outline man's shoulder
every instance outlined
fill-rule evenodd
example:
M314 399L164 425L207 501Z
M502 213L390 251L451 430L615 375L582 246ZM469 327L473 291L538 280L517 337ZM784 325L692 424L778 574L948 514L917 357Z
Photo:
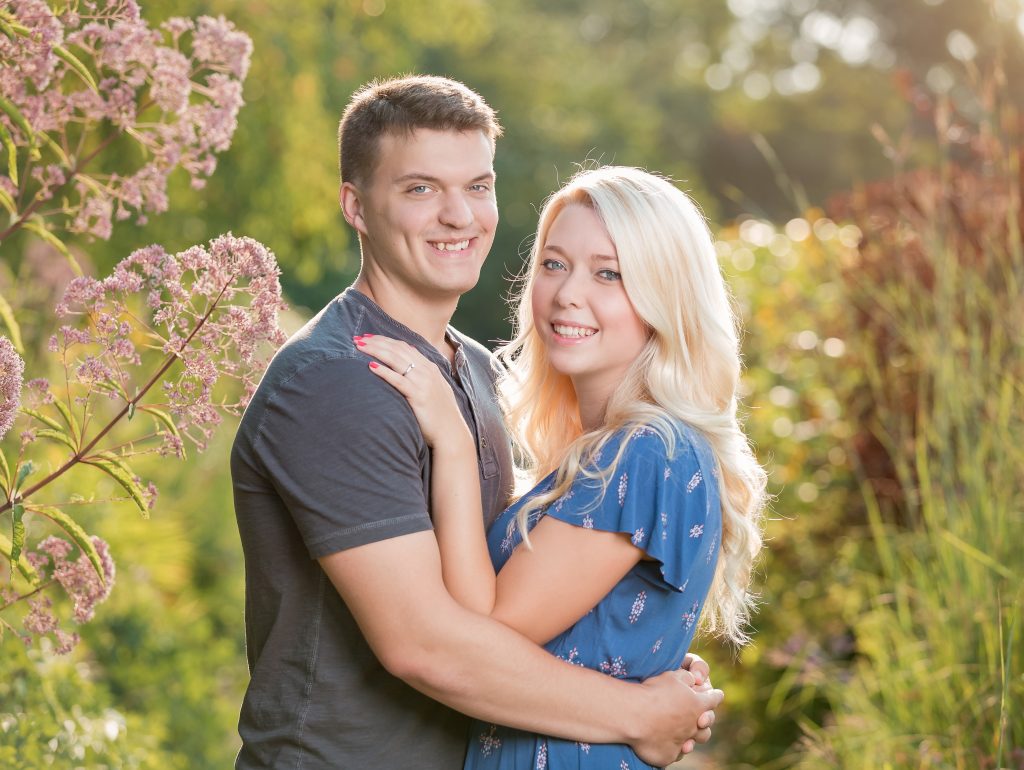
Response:
M274 355L266 371L256 397L268 398L284 383L301 374L314 375L326 369L341 369L356 368L355 364L365 357L358 350L352 338L360 322L363 308L347 299L344 292L326 305L287 340Z
M495 360L495 354L481 343L461 332L453 327L449 326L448 330L452 337L456 339L461 345L466 356L473 364L491 369Z

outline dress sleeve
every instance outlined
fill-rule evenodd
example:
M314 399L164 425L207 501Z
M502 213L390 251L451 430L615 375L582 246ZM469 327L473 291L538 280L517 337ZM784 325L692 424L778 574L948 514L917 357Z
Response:
M710 563L716 560L721 531L721 513L714 457L705 439L694 431L686 429L677 435L671 456L662 437L650 430L643 430L626 439L628 443L603 495L598 479L579 478L567 494L549 506L546 514L576 526L630 535L632 543L658 562L664 582L676 591L683 591L697 559ZM606 450L604 459L610 462L616 452Z

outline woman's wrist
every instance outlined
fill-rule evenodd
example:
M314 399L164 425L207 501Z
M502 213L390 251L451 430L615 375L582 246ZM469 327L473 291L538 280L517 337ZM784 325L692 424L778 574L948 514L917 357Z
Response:
M434 442L431 447L435 460L442 456L446 459L459 460L469 460L476 464L476 447L474 437L466 426L462 430L457 429L446 433Z

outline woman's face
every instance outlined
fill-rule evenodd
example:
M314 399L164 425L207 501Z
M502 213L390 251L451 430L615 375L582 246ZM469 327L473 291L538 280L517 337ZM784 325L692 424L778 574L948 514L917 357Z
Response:
M634 309L623 286L616 248L603 223L592 208L574 203L563 209L551 225L541 251L531 297L535 327L546 348L550 364L556 371L570 377L579 396L608 398L643 348L649 335L647 328Z

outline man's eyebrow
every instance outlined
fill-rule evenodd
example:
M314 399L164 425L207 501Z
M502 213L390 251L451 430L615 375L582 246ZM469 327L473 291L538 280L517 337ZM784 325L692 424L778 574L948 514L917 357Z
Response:
M398 184L409 181L425 181L439 186L443 186L443 180L435 176L428 174L414 171L403 175L395 179L393 183ZM492 181L496 179L496 175L492 170L479 175L470 181L469 184L474 184L483 181Z
M605 262L618 262L617 257L609 255L599 254L591 254L591 259L593 260ZM546 243L542 249L542 251L551 250L563 256L568 256L565 250L555 244Z

